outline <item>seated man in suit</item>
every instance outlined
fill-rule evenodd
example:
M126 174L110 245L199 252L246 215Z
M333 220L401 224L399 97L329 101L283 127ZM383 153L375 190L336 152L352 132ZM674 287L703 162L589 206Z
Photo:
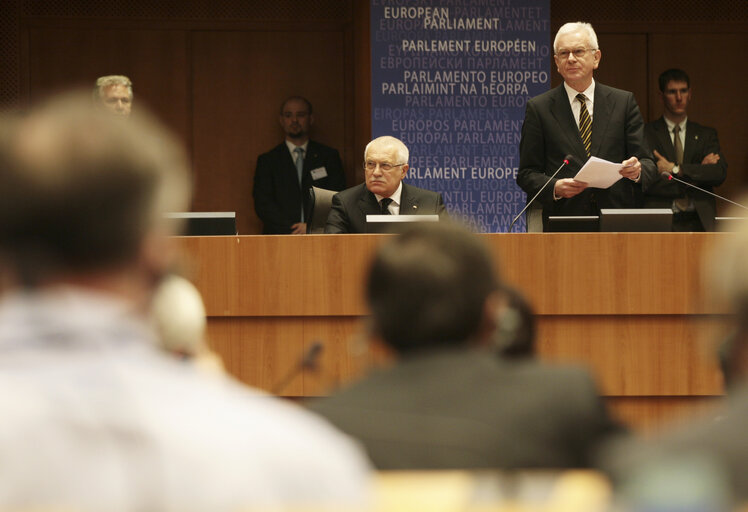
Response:
M545 188L538 198L543 206L544 225L549 215L599 215L599 208L632 208L641 206L642 196L641 184L657 178L655 167L645 147L643 133L643 120L633 94L595 81L592 73L600 65L601 53L595 32L590 23L566 23L558 30L554 42L554 58L557 69L564 81L561 85L530 100L527 105L520 144L520 160L517 182L530 199L544 186L569 153L573 158L572 164L565 167ZM613 162L621 162L621 179L607 189L592 188L572 178L591 155Z
M346 184L341 160L337 150L314 141L309 138L314 119L311 103L303 97L295 96L285 100L281 106L279 121L285 133L285 141L268 152L258 157L254 180L253 195L256 213L263 223L263 234L305 234L307 230L305 216L308 208L309 192L312 186L337 191L344 189Z
M678 69L668 69L659 76L659 87L664 109L663 116L645 126L645 136L650 149L654 150L658 171L669 173L682 180L710 191L724 182L727 171L727 163L721 152L716 129L695 123L687 118L687 108L691 98L690 80L685 71ZM715 199L711 196L675 181L664 178L645 185L645 207L672 207L674 213L673 231L713 231L716 212Z
M491 257L478 237L446 222L416 224L402 234L385 242L376 253L368 277L366 295L371 314L369 339L394 355L395 363L328 397L312 403L309 407L361 442L378 469L586 467L597 444L618 428L610 421L588 373L580 368L547 366L530 359L496 358L493 340L504 299Z
M399 215L434 214L446 216L445 208L441 194L402 183L408 171L409 151L403 142L391 136L382 136L371 141L366 147L364 161L365 183L348 189L335 195L332 201L332 208L328 217L325 233L366 233L366 216L372 214Z

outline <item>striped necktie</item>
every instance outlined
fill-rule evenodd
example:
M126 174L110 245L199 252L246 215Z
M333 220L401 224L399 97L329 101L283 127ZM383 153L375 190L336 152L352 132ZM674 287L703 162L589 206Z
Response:
M585 95L580 93L575 97L580 103L579 126L580 135L588 157L591 155L591 118L586 106L586 99Z

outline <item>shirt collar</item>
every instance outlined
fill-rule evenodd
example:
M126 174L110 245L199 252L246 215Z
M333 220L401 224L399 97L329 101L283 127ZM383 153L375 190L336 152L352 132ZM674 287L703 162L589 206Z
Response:
M594 98L595 82L593 78L592 80L590 86L582 92L590 103L594 104ZM563 84L571 105L575 101L576 97L579 92L574 89L565 82Z
M667 117L663 116L664 119L668 128L668 132L672 132L676 124L667 118ZM687 121L687 116L682 122L677 124L680 126L681 132L685 129Z
M306 141L303 145L299 146L297 146L291 142L287 140L285 140L286 145L290 152L293 158L295 155L294 150L298 147L302 148L304 152L304 156L306 157L309 140Z
M394 193L390 196L389 196L392 200L394 204L400 206L401 202L402 186L402 180ZM376 198L377 202L381 202L384 196L381 196L377 194L374 194Z

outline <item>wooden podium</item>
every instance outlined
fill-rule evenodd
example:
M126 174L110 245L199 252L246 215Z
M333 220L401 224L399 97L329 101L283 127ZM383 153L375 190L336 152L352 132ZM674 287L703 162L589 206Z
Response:
M580 363L591 369L615 414L636 428L651 429L672 418L708 407L722 394L722 383L713 351L723 333L719 311L701 301L701 264L705 253L723 233L540 233L536 234L481 234L495 256L496 266L503 278L527 294L539 317L538 349L542 360ZM367 311L361 293L372 250L389 235L309 235L279 236L179 237L188 274L203 294L209 318L209 341L234 376L250 385L294 397L322 395L362 374L377 359L368 349L361 329ZM317 371L302 371L281 390L277 388L299 364L306 350L317 340L325 344Z

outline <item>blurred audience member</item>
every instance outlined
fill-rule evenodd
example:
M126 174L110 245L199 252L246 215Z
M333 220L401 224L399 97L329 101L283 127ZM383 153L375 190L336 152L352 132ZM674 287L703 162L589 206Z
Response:
M530 304L521 292L515 288L505 285L503 291L506 304L502 309L498 321L498 326L494 338L494 342L500 355L507 358L531 358L535 356L536 323L533 310Z
M0 272L5 286L0 297L0 387L5 390L0 397L0 510L142 511L146 510L217 511L309 504L355 506L367 497L368 467L361 453L349 440L309 413L224 378L207 377L160 351L147 312L155 287L173 262L170 229L163 212L185 210L189 202L189 179L185 155L170 135L139 111L124 124L93 106L88 98L77 96L54 100L21 119L0 121Z
M170 274L162 280L155 292L151 304L151 316L162 347L168 352L193 363L199 368L210 372L223 373L223 365L219 356L210 350L206 342L206 332L207 322L205 309L201 295L195 286L185 278L174 274Z
M378 469L587 467L597 443L618 430L607 415L588 372L578 368L545 366L532 360L514 361L496 357L492 342L503 301L499 279L493 270L493 261L478 237L448 223L426 223L384 242L377 252L368 275L366 293L371 315L371 338L396 354L395 364L309 406L362 442Z
M604 463L615 477L622 500L629 505L638 506L657 501L684 504L681 508L662 508L662 510L730 510L735 503L748 503L748 445L745 441L745 430L748 423L748 360L746 346L746 326L748 322L748 220L741 231L719 239L705 270L709 303L714 307L724 307L732 313L733 331L729 349L722 351L722 358L730 391L723 408L706 418L666 433L662 437L646 443L633 441L615 445L608 452ZM692 503L682 503L683 493L692 496ZM650 507L646 510L661 510Z

